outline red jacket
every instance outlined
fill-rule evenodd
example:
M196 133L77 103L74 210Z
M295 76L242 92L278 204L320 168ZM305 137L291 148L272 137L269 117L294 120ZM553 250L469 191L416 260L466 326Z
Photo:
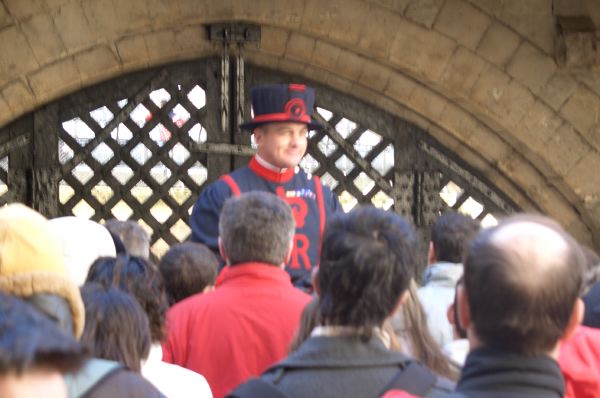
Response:
M568 340L563 342L560 349L559 362L562 372L565 378L566 389L565 398L595 398L600 397L600 330L583 326L579 326L573 336Z
M289 345L299 325L301 312L306 304L311 300L310 296L293 287L289 275L282 268L258 263L233 265L224 275L220 287L211 293L195 295L173 306L167 314L168 336L163 343L163 360L188 368L206 377L215 398L220 398L248 378L259 375L271 365L287 356Z

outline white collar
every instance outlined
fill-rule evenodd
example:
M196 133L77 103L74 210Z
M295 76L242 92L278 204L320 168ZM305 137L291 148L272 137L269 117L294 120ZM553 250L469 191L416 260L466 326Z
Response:
M354 335L359 334L359 328L354 327L350 326L316 326L311 333L311 337L322 336L343 336ZM376 326L373 330L373 334L380 339L386 348L390 349L391 345L391 338L387 332Z
M287 168L280 168L273 165L265 160L257 154L256 153L255 157L258 163L263 167L277 173L285 173L287 170Z
M160 343L153 343L150 348L150 351L148 357L144 360L142 360L142 367L143 367L147 364L152 364L162 362L163 352L162 353L162 348Z

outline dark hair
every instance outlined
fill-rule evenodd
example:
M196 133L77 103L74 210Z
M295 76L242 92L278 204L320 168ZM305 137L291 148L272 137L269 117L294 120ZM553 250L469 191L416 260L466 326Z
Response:
M193 242L183 242L172 246L169 250L161 259L159 265L159 269L162 274L170 306L188 297L201 292L208 286L214 285L217 276L218 260L214 253L206 246L202 244Z
M14 373L21 374L26 371L41 367L52 369L64 373L76 371L82 364L85 358L82 346L70 335L59 330L58 326L43 314L39 312L31 305L5 293L0 293L0 374Z
M223 247L232 265L249 262L259 262L278 266L284 262L295 232L295 223L290 206L275 195L267 192L255 191L246 193L238 197L232 197L225 202L222 209L219 222L219 232Z
M467 216L453 212L448 212L441 215L435 222L432 227L431 238L435 251L437 261L456 263L462 263L464 255L467 249L469 243L480 230L480 223Z
M119 255L115 257L100 257L90 267L86 281L99 283L106 287L114 286L132 295L138 302L144 310L149 319L152 341L157 342L162 340L165 334L164 328L166 311L168 310L168 303L161 274L156 266L148 260L142 258L125 255Z
M95 357L121 362L133 371L140 372L141 361L148 357L150 349L150 330L148 320L143 310L135 299L128 294L114 287L105 287L96 283L87 283L80 289L85 306L85 326L81 341Z
M495 227L481 232L471 243L465 263L464 281L472 322L478 338L486 345L531 356L543 354L554 348L567 326L582 285L583 256L578 243L555 222L545 217L529 215L521 215L508 218ZM521 242L498 242L497 234L507 228L523 228L523 223L535 224L541 229L534 234L538 241L532 241L533 233L523 235L529 241ZM541 241L545 237L542 233L553 239L562 240L566 247L563 254L548 257Z
M321 324L326 325L352 326L359 328L364 338L370 338L373 327L380 326L396 307L402 294L408 287L416 265L417 242L412 227L400 215L371 207L363 207L346 214L337 214L332 217L327 225L324 235L318 279L320 294L320 306Z

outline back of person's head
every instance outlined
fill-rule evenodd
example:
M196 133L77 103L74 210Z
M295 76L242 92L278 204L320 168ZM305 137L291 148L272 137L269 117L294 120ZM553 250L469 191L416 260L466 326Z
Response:
M480 230L480 223L465 215L453 212L448 212L441 215L435 222L432 227L431 234L431 240L435 253L435 260L439 262L462 263L464 255L470 241Z
M55 321L56 325L66 332L79 337L83 331L84 319L84 308L78 288L69 275L65 266L62 249L59 240L50 226L48 220L36 211L21 204L10 204L0 209L0 291L26 300Z
M226 201L221 212L219 224L220 241L226 258L231 265L252 262L259 262L278 266L287 261L295 230L295 224L290 206L281 199L270 193L257 191L242 194L238 197L232 197Z
M60 241L64 258L64 262L70 275L75 283L80 286L84 283L89 268L96 259L103 256L113 256L117 253L115 247L112 237L106 228L94 221L83 218L70 216L49 219L49 224L55 235Z
M554 221L546 217L530 215L519 215L505 219L497 226L483 231L471 242L465 262L464 285L472 326L479 341L484 345L529 356L546 354L552 351L570 324L582 285L583 255L577 242Z
M161 341L165 333L164 329L165 317L168 305L162 277L156 266L148 260L127 255L119 255L115 257L103 257L95 261L90 268L86 282L94 282L99 283L106 287L114 286L132 295L139 303L149 318L152 341L157 342Z
M320 313L323 325L350 326L360 329L364 337L370 337L373 327L380 327L397 306L402 295L407 290L415 269L416 262L417 242L413 229L404 218L394 213L371 207L363 207L346 214L337 214L331 218L326 227L323 242L317 286L320 298Z
M148 234L141 225L132 220L122 221L115 219L110 219L105 222L104 225L109 231L119 237L130 255L148 259L150 254L150 238Z
M159 269L163 277L168 298L171 305L195 294L203 292L208 287L214 286L217 275L218 260L214 253L206 246L202 244L193 242L183 242L172 246L166 254L162 257L159 265Z
M135 372L140 372L141 361L148 357L150 349L150 331L148 319L137 301L130 295L114 287L105 287L96 283L86 283L81 289L86 311L86 320L84 332L81 339L82 344L89 350L94 357L120 362Z
M63 332L52 321L33 306L13 296L0 293L0 374L25 372L34 368L47 368L56 370L62 373L70 372L78 369L84 360L84 352L79 343L70 335Z

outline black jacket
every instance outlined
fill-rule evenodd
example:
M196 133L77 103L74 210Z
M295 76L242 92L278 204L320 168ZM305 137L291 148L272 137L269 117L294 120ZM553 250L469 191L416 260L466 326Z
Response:
M334 398L341 397L348 398L379 397L393 379L398 376L402 368L416 361L400 353L389 351L377 337L365 342L356 337L342 336L330 337L321 336L310 338L294 353L269 369L262 375L261 380L275 386L289 398ZM433 381L427 388L426 397L443 397L449 394L455 385L448 380L432 376L431 372L419 366ZM243 388L233 392L232 397L248 397L251 395L239 393Z
M562 398L565 390L564 380L557 362L548 356L532 357L525 357L517 354L505 352L494 348L483 347L474 350L468 355L453 397L484 398Z

